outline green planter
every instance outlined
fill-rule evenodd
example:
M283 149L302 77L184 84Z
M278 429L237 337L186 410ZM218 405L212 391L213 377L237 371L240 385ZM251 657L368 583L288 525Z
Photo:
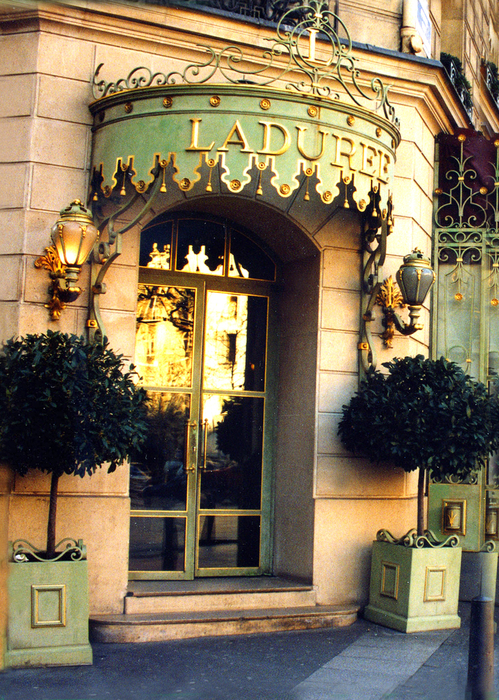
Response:
M461 622L457 613L462 549L458 545L458 537L450 537L444 542L439 544L428 530L423 538L417 538L413 530L400 540L396 540L386 531L382 530L377 534L378 540L373 543L369 605L365 608L364 617L371 621L404 632L416 632L443 629L459 628Z
M7 667L51 666L56 665L92 665L92 651L88 638L89 601L88 592L88 574L85 548L82 543L69 540L66 545L66 550L58 560L42 561L38 559L40 555L22 541L13 542L13 557L9 564L7 648L5 662Z

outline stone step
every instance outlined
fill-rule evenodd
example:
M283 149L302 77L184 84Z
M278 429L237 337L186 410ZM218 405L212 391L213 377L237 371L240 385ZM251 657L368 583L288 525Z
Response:
M91 641L103 643L131 643L150 642L202 637L261 633L279 631L348 626L357 619L358 606L328 606L316 605L307 607L283 608L225 610L197 612L183 612L164 614L155 613L147 614L93 615L90 619Z
M288 587L284 589L279 587L273 588L246 590L210 590L202 592L191 591L131 592L124 598L124 614L160 614L195 611L209 611L238 609L287 608L307 607L314 606L316 602L316 596L313 587L309 586Z

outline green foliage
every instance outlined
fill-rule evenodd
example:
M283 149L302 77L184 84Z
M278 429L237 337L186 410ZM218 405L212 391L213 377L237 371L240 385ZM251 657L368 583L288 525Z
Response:
M466 77L462 63L459 58L450 54L442 52L439 59L446 69L450 78L452 72L451 65L454 64L455 74L453 77L453 83L456 88L465 107L469 109L473 107L472 94L472 85Z
M48 331L47 334L33 334L7 341L0 356L0 457L22 476L32 467L59 477L64 473L81 476L93 474L97 468L108 462L110 473L128 456L131 450L138 448L146 433L144 392L133 384L136 376L132 365L128 371L123 371L123 358L110 350L106 344L88 343L81 337Z
M386 375L378 371L371 372L362 383L360 389L343 409L343 414L338 431L343 443L350 451L365 455L373 461L388 461L408 472L420 468L430 470L435 476L454 475L464 478L477 469L477 465L483 465L487 456L499 448L499 400L494 396L489 396L485 386L465 375L459 366L442 358L434 361L418 356L397 359L384 365L389 370Z
M499 72L498 68L496 64L492 62L487 62L487 66L490 72L491 76L491 81L490 88L491 92L495 99L499 99Z

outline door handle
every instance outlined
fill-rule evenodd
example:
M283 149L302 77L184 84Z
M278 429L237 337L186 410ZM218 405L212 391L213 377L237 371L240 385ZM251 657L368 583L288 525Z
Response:
M206 419L202 422L200 422L200 426L203 431L203 458L201 463L199 469L204 471L207 467L207 450L208 428L208 419Z
M197 426L196 422L191 422L187 420L185 423L184 457L184 473L195 472L197 463L197 447L196 440L194 439L191 446L191 431L195 433Z

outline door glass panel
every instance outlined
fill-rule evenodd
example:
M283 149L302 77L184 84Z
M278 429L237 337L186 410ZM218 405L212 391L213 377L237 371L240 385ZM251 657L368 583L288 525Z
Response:
M173 224L172 220L146 229L141 232L140 254L139 265L144 267L169 270L171 266L172 232Z
M133 510L176 510L185 511L187 502L187 475L184 468L186 447L185 440L187 425L190 415L190 395L186 394L147 391L148 405L147 421L148 425L147 437L140 451L132 462L130 470L130 490L131 506Z
M243 234L232 230L230 238L230 250L228 272L229 277L245 278L274 281L275 279L275 264L264 252L260 247Z
M130 571L185 571L185 531L186 519L170 517L132 517L130 525L130 542L129 561Z
M199 568L222 568L259 567L260 529L260 518L256 516L223 516L201 515L200 520L199 555L198 562Z
M200 471L200 508L205 509L226 509L259 510L261 506L264 398L211 395L205 395L203 400L204 436L204 445L203 462Z
M191 219L186 219L178 221L176 270L185 272L223 276L224 272L225 242L225 227L218 223L207 221Z
M265 369L268 297L208 292L206 310L206 328L204 356L204 386L209 389L263 391L265 384Z
M139 284L138 296L135 361L144 386L192 387L192 365L195 289L167 286L159 286Z

